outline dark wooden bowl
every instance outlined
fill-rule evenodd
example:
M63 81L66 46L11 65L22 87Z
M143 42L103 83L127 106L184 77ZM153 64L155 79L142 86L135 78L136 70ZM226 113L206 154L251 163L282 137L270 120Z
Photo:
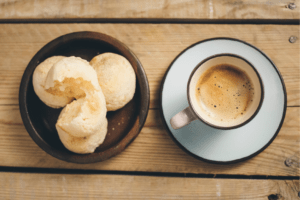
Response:
M68 162L79 163L91 163L103 161L120 153L137 137L145 122L148 113L150 97L148 82L145 72L139 60L128 47L119 41L107 35L96 32L76 32L61 36L48 43L40 50L36 54L29 63L23 75L20 86L19 95L19 101L21 116L24 124L29 134L39 147L49 154L57 158ZM97 148L94 153L88 154L76 154L66 149L61 142L58 136L55 126L59 115L62 109L54 109L47 106L38 98L33 89L32 80L33 73L38 64L47 58L55 55L72 56L80 57L89 61L95 56L105 52L111 52L119 54L128 59L135 71L137 79L136 85L136 89L134 97L126 106L116 111L107 113L108 125L108 132L104 143Z

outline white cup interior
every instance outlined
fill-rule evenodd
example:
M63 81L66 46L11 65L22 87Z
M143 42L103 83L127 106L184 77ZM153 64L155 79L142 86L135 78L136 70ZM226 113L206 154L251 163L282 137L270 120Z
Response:
M251 64L245 60L237 56L233 55L217 55L201 63L192 76L188 86L188 91L190 104L195 113L201 120L210 125L221 128L229 128L238 126L246 122L255 114L261 102L263 89L263 85L261 83L259 76ZM246 112L242 116L231 122L225 121L224 122L214 119L213 116L209 115L200 108L197 101L196 95L196 91L197 83L202 74L211 67L221 64L227 64L232 65L238 68L246 73L250 79L253 85L254 91L253 101L249 105Z

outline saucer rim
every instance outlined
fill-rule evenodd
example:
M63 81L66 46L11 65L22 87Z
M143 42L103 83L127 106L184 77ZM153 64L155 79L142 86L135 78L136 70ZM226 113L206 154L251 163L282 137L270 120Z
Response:
M257 155L266 149L274 140L280 131L282 127L286 115L287 105L287 96L286 87L282 76L276 65L273 62L265 53L253 45L249 43L239 39L227 37L213 37L215 38L210 38L196 42L186 48L179 53L172 61L168 67L164 75L160 86L159 97L159 110L160 114L163 118L162 123L165 129L167 130L168 134L175 143L178 146L184 151L191 156L197 159L208 163L215 164L232 164L247 160ZM165 119L163 111L162 98L163 91L165 80L167 76L175 61L183 54L188 50L197 45L208 41L212 41L215 40L227 40L240 42L253 48L256 50L261 54L270 62L277 73L281 82L282 88L283 88L284 98L284 107L280 123L275 133L268 143L266 144L261 148L248 156L237 159L226 161L219 161L207 159L195 154L191 152L178 141L174 136L172 132L169 128ZM246 127L249 124L245 124Z

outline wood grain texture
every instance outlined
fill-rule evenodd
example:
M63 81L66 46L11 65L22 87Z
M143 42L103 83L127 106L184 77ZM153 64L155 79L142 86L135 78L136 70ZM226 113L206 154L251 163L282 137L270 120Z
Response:
M129 0L122 0L122 4L117 0L104 0L100 1L94 0L79 0L75 1L61 0L54 0L50 1L44 0L0 0L0 19L68 19L73 18L77 19L92 18L140 18L149 19L153 18L166 19L299 19L299 13L300 1L298 0L247 0L226 0L222 1L214 0L162 0L154 0L150 1L142 0L135 1ZM298 7L293 10L289 9L287 5L293 1Z
M297 159L300 158L299 150L300 134L299 130L300 124L300 107L288 107L284 124L279 134L271 145L261 153L255 157L247 161L235 164L225 165L219 165L209 164L198 160L185 153L172 141L167 132L162 125L161 116L157 110L150 110L144 127L139 135L136 139L123 153L104 162L84 165L69 163L53 158L38 147L30 137L23 126L18 106L10 105L0 106L0 166L48 168L82 169L129 171L162 172L189 173L216 174L264 175L285 176L300 176L300 170L295 166L287 167L283 162L288 158L295 155Z
M210 38L217 37L229 37L243 40L259 48L271 58L282 74L286 85L288 97L288 106L300 106L300 96L299 89L300 85L299 60L300 55L299 46L299 40L294 43L289 43L289 38L292 34L299 37L299 26L295 25L227 25L183 24L0 24L0 104L18 104L18 93L20 81L25 68L35 53L47 43L59 36L72 32L81 31L95 31L104 33L116 38L127 45L139 58L146 72L150 87L151 97L150 108L158 108L159 91L162 79L167 69L174 58L182 51L189 46L199 41Z
M1 180L0 185L0 199L20 199L24 200L51 199L77 199L144 199L194 199L213 200L217 199L228 200L239 200L243 199L260 200L267 200L269 196L276 196L283 200L298 200L299 180L252 180L230 179L185 178L165 177L132 176L110 175L85 175L63 174L5 173L1 172L0 175Z
M269 175L299 176L299 170L295 166L286 167L284 163L285 159L294 155L298 156L300 139L299 134L299 107L289 107L283 128L273 143L262 153L248 161L230 165L215 165L202 162L188 155L175 145L162 126L160 116L157 109L159 89L163 76L172 60L183 50L192 44L201 40L214 37L228 37L237 38L249 42L264 51L274 62L278 67L283 76L287 89L289 106L300 106L299 85L299 41L293 44L288 42L290 35L299 35L299 26L271 25L210 25L188 24L0 24L0 139L0 166L8 166L50 168L83 169L130 171L167 172L217 174ZM151 109L146 124L137 139L121 154L104 162L84 165L63 162L52 157L40 149L32 140L23 126L18 107L18 89L23 72L30 60L39 49L50 41L61 35L72 32L85 30L101 32L113 36L129 46L141 61L146 71L150 85L151 97Z

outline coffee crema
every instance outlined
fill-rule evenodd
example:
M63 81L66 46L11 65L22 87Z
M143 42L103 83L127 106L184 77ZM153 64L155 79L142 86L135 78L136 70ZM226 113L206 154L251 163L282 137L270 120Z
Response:
M227 122L231 123L241 118L245 113L250 104L253 102L254 92L253 84L252 83L246 72L232 65L226 64L221 64L209 68L202 74L197 82L196 87L196 97L198 104L200 108L204 113L215 121L218 122L218 121L222 123Z

